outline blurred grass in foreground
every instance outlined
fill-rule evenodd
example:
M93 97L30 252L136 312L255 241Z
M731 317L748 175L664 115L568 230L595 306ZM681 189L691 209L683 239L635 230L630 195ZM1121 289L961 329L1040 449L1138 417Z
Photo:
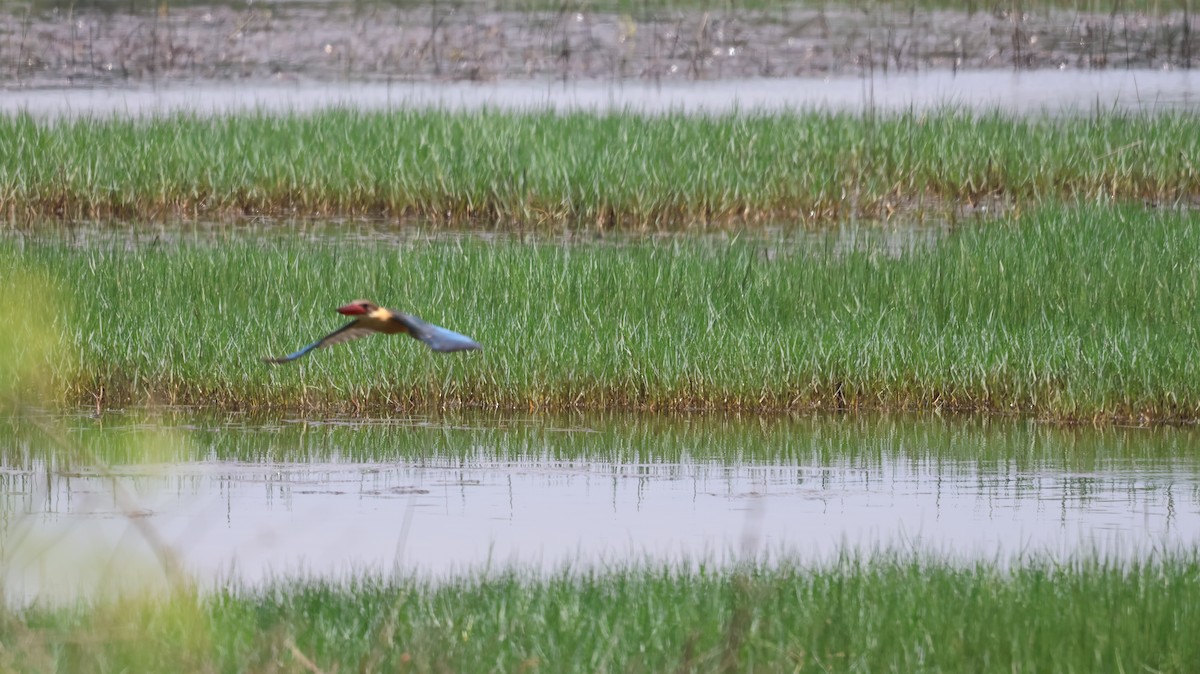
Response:
M1115 200L1187 201L1200 195L1200 116L1186 113L1147 115L1106 112L1078 116L1021 118L948 109L934 112L868 116L843 113L763 113L718 115L608 113L392 111L330 110L309 115L253 113L216 117L181 115L155 119L84 119L50 122L24 115L0 117L0 218L17 223L49 217L69 220L105 218L153 220L165 217L350 216L418 217L428 222L526 228L530 226L682 228L777 221L826 221L861 215L951 216L982 201L1031 205L1067 199L1100 202Z
M74 311L69 292L49 274L33 265L25 265L19 257L0 263L0 444L0 465L33 462L52 456L51 465L76 470L85 467L106 476L110 475L105 458L65 430L59 419L43 414L41 409L62 402L62 393L78 375L79 354L66 337ZM113 587L114 577L123 573L145 579L145 572L160 575L176 587L187 586L167 545L148 524L135 515L139 507L128 487L114 478L112 498L119 510L129 519L131 532L145 544L144 555L110 555L83 545L68 563L98 587ZM11 519L10 500L14 503L31 493L21 476L0 474L0 498L7 502L0 506L0 530L5 534L0 543L0 586L8 582L9 572L27 565L46 571L47 561L41 553L55 542L40 536L35 529L21 529ZM126 462L155 461L172 442L167 431L155 428L124 437L121 445ZM0 672L8 670L0 647ZM5 600L0 588L0 604Z
M52 277L38 270L19 264L0 264L0 332L0 410L11 413L24 405L36 407L56 399L64 384L75 378L78 352L71 350L62 335L73 309L62 292L56 292Z
M195 671L232 672L391 671L718 672L741 671L836 672L1191 671L1200 653L1200 563L1195 554L1152 555L1148 560L1117 563L1084 558L1066 562L1030 559L1005 569L993 561L961 565L879 552L869 560L852 555L807 569L784 562L692 569L651 565L576 571L545 576L516 571L488 571L444 581L385 579L367 572L342 580L280 580L258 589L224 588L212 594L179 593L156 600L147 598L73 606L0 609L0 665L10 671Z

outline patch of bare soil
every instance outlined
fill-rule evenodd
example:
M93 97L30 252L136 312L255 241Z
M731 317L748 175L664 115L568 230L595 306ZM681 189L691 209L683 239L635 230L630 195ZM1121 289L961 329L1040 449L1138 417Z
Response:
M409 81L531 79L671 81L865 74L961 69L1015 69L1192 68L1196 64L1200 21L1191 15L1097 14L1008 14L934 11L880 15L846 10L782 10L751 12L660 12L637 17L621 14L563 12L504 13L469 6L405 9L377 6L167 7L148 14L58 10L0 14L0 87L51 86L242 79L373 80Z

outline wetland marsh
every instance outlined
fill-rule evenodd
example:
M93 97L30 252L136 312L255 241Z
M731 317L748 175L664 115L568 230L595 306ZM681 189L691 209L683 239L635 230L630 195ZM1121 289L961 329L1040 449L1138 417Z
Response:
M497 670L731 670L845 671L1046 668L1065 672L1099 662L1187 671L1195 612L1180 605L1196 586L1200 510L1193 368L1197 233L1195 214L1130 206L1044 206L1030 213L908 231L848 224L837 236L776 231L640 234L395 233L377 224L121 228L26 228L10 232L0 259L10 290L3 299L15 406L0 473L3 537L5 652L17 670L46 671L83 659L116 668L442 670L492 662ZM486 338L484 351L446 360L410 340L378 338L319 352L285 370L262 365L261 355L300 345L340 322L330 308L296 296L340 298L377 288L422 288L407 310ZM46 415L26 406L37 400L50 409L88 405L89 416ZM1062 634L1079 634L1080 648L1061 649ZM874 415L871 410L920 410L920 416ZM25 311L49 303L53 317ZM154 405L126 415L114 407Z
M35 5L0 14L0 84L14 92L0 110L0 671L1014 672L1191 671L1200 655L1200 468L1200 331L1200 140L1191 72L1197 21L1185 5L1128 9L1097 2L947 9L938 3L718 7L617 1L548 7L543 3L205 5ZM485 350L446 357L400 335L322 349L287 367L262 364L342 325L333 308L362 296L478 338Z
M1200 192L1200 121L1192 110L1154 114L1096 110L1071 117L1021 116L947 108L877 116L825 111L647 115L634 112L474 111L404 108L385 111L323 110L309 114L252 112L221 116L182 113L159 118L38 119L26 114L0 117L0 216L13 223L61 220L363 217L449 226L512 229L681 229L763 224L812 225L857 218L956 219L978 207L1143 201L1166 206L1194 206Z
M726 233L661 237L480 238L296 241L287 235L175 243L150 238L77 247L68 236L31 234L0 243L0 273L12 279L34 271L62 309L53 319L62 355L39 369L39 381L55 381L55 401L104 408L148 404L360 414L465 408L508 410L780 411L886 409L975 411L1065 421L1192 423L1200 414L1195 358L1200 224L1194 212L1111 206L1054 207L957 226L932 241L916 233L910 243L866 234L855 240ZM372 295L440 325L478 336L485 350L451 356L432 354L410 339L379 337L315 354L288 367L264 367L261 358L292 351L341 325L332 307Z

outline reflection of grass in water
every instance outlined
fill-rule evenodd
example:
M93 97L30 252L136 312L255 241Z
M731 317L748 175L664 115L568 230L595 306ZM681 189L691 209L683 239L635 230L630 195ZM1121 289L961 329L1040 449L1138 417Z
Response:
M178 116L167 119L36 122L25 116L0 118L0 204L6 217L118 217L156 219L167 213L188 217L255 214L420 216L433 222L525 227L543 222L588 227L638 226L684 228L775 219L828 220L858 213L883 214L899 209L925 214L951 213L965 204L996 197L1026 204L1065 198L1176 199L1200 192L1194 157L1200 156L1200 124L1193 114L1020 119L949 111L864 118L849 114L762 114L718 116L402 111L368 113L338 110L302 116L248 114L212 119Z
M1195 308L1200 302L1200 228L1194 215L1111 208L1052 208L1008 222L962 229L937 246L899 256L759 247L751 238L726 244L677 242L571 246L463 241L381 250L375 245L326 247L246 244L123 251L29 244L24 252L71 286L77 309L68 334L86 364L67 397L87 403L102 394L115 406L143 400L237 408L271 406L344 411L472 406L518 409L670 409L947 408L1029 413L1061 418L1192 419L1200 415ZM486 351L442 356L405 337L374 338L321 351L287 367L264 366L259 358L293 350L341 324L332 307L364 295L479 339Z
M169 545L147 519L134 483L109 467L109 460L118 455L125 471L130 464L163 462L179 456L170 452L181 446L169 430L147 426L121 436L117 453L84 438L55 419L21 403L7 409L0 425L0 466L18 468L0 474L0 493L20 495L0 507L0 603L7 585L50 599L82 595L100 597L141 594L153 595L166 591L186 593L192 588ZM41 507L56 513L54 485L63 479L76 506L96 496L85 489L80 494L70 490L71 476L91 475L104 479L103 508L123 518L129 534L114 541L88 528L82 519L74 527L53 517L43 522L40 518Z
M135 587L147 590L187 586L170 547L149 523L134 480L125 479L130 466L141 464L155 465L179 459L187 443L171 429L156 425L152 419L141 417L137 426L119 434L108 433L99 420L96 432L82 433L76 424L21 405L0 420L0 466L17 469L0 475L0 492L25 493L28 499L18 499L0 506L0 529L7 543L0 551L0 584L17 577L20 585L37 586L50 597L65 592L85 592L101 595ZM127 519L130 536L114 544L103 536L95 536L82 524L78 527L39 527L35 517L21 519L32 502L35 512L41 507L40 498L52 512L54 484L61 480L69 487L73 476L94 476L104 479L104 507ZM72 497L83 503L93 496L86 489ZM121 472L109 467L120 463Z
M0 657L44 664L43 668L85 661L97 670L164 671L309 671L308 663L325 671L706 671L918 671L945 672L1188 671L1200 656L1200 642L1190 636L1200 631L1200 560L1190 553L1121 564L1086 559L1060 564L1030 559L1007 571L991 563L958 565L884 554L870 561L849 557L825 566L799 568L789 564L695 571L650 566L538 577L520 571L473 574L437 584L421 580L380 580L361 573L344 582L283 580L261 590L227 588L213 595L158 602L60 608L45 607L0 613Z
M594 462L661 472L665 477L680 464L819 467L875 469L893 462L911 462L949 476L962 472L1058 471L1093 472L1135 461L1142 470L1164 467L1200 466L1200 436L1185 428L1060 427L1019 420L891 415L820 415L770 418L711 415L594 415L524 416L463 412L422 419L334 423L298 421L281 423L276 419L184 413L160 418L172 433L152 433L140 425L141 418L107 412L101 419L79 418L62 422L73 439L109 465L124 466L146 462L216 461L326 463L334 461L369 463L400 461L432 465L526 461L532 468L556 462ZM13 428L0 424L0 467L30 470L42 456L39 445L26 448ZM46 464L51 473L74 468L51 460Z

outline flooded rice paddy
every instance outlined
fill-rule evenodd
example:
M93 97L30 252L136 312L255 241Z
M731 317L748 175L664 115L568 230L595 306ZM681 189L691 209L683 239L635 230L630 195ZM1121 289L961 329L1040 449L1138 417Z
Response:
M109 471L51 450L27 424L6 425L0 449L0 518L5 596L52 597L164 582L164 570L138 527L151 526L185 570L206 584L229 577L254 582L280 575L336 576L364 568L438 575L512 564L542 569L649 561L720 561L760 555L826 560L848 549L927 552L959 559L1009 560L1036 553L1060 557L1093 552L1125 559L1198 544L1200 535L1200 434L1185 428L1085 428L1050 426L1026 420L821 416L782 419L601 417L468 417L345 421L172 418L163 426L120 417L66 419L70 439L111 466Z

